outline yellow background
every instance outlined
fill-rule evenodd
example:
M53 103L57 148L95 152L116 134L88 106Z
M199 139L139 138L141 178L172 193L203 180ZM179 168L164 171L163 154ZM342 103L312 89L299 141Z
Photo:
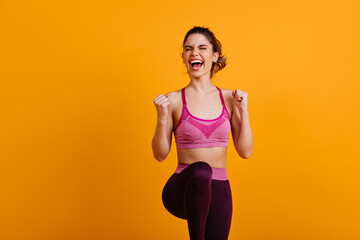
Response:
M221 88L238 89L248 92L248 107L254 139L254 150L250 160L238 157L230 138L227 165L233 194L234 210L229 240L360 240L360 227L359 99L356 95L360 89L360 1L354 1L137 1L4 1L0 3L0 239L60 239L99 239L103 240L122 239L188 239L186 221L174 217L166 211L161 202L161 193L163 186L176 167L176 146L174 140L170 154L164 162L159 163L153 158L151 145L156 123L156 110L152 101L157 95L180 89L190 82L180 56L183 39L187 31L195 25L209 27L220 40L229 64L213 78L213 83Z

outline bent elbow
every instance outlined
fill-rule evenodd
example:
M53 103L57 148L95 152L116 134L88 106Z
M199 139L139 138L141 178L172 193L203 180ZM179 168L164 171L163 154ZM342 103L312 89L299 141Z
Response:
M241 156L241 157L245 159L249 159L252 154L250 154L252 153L248 154Z
M159 162L161 162L165 160L166 158L166 156L161 156L154 154L153 153L154 158Z
M250 152L238 151L238 155L242 158L247 159L251 157L252 153L253 152Z
M165 160L165 158L161 158L157 157L156 160L159 162L161 162Z

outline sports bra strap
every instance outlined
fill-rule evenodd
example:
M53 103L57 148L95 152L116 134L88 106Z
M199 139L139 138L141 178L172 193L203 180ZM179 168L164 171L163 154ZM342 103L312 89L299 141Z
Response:
M185 95L185 88L186 87L182 88L182 97L183 105L187 105ZM222 104L223 105L225 105L225 103L222 92L216 85L216 87L219 91Z
M186 87L182 88L182 97L183 105L184 105L188 104L186 102L185 96L185 91L184 93L185 89L185 88Z
M222 105L226 105L225 104L222 92L217 86L215 87L219 90L221 99Z

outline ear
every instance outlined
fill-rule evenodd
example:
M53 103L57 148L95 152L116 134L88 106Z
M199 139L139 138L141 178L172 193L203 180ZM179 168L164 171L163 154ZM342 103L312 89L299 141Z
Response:
M185 63L184 56L184 52L182 52L182 57L184 65Z
M213 56L213 61L216 62L217 62L217 61L219 57L219 53L217 52L215 52Z

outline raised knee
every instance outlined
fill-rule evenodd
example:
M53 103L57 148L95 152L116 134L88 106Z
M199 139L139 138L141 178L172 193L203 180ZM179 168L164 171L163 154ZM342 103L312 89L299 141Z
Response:
M210 180L212 177L212 169L210 165L208 163L200 161L201 162L196 162L192 164L192 174L191 174L193 179L199 179Z

